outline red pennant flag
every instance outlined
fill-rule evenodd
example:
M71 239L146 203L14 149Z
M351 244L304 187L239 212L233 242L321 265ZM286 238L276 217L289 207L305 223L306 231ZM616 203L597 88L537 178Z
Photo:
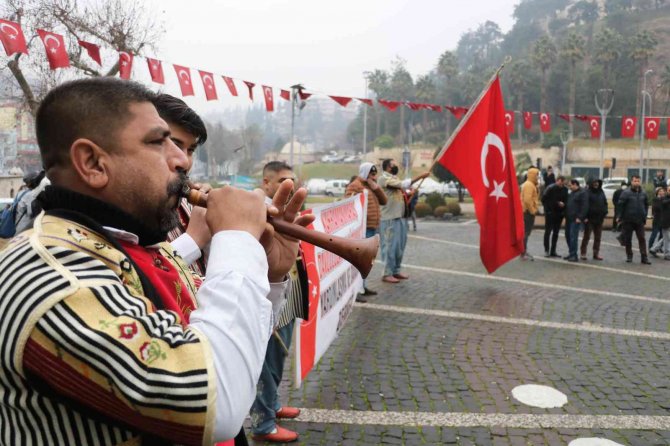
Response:
M528 130L529 129L532 127L532 112L524 111L523 114L524 128Z
M280 97L286 100L286 101L290 101L290 92L287 90L281 89L280 92Z
M147 58L148 67L153 82L161 84L164 84L164 73L162 67L162 63L160 60L149 58Z
M505 114L505 120L508 133L510 135L514 134L514 115L515 115L514 111L506 111Z
M305 101L312 96L312 94L303 92L302 90L299 90L299 93L298 93L301 100Z
M409 108L414 111L418 111L418 110L422 109L422 104L415 103L411 102L406 102L405 105Z
M633 116L622 116L621 138L632 138L635 136L635 132L637 123L637 118Z
M559 117L564 120L568 122L572 121L571 120L571 116L568 114L558 114Z
M432 104L427 104L428 108L433 111L436 112L442 112L442 108L440 105Z
M212 73L207 72L198 70L200 75L207 100L217 100L218 97L214 80Z
M541 130L543 133L547 133L551 131L551 121L550 116L546 113L540 113L539 117L540 121L540 126Z
M480 256L484 265L489 273L523 252L524 228L520 198L512 151L505 120L505 113L499 80L497 76L492 83L467 115L438 157L439 163L455 175L468 190L473 198L477 217L480 227Z
M652 140L657 140L660 128L660 118L656 117L645 117L645 138Z
M128 80L130 77L132 69L133 55L122 50L119 54L119 70L120 78Z
M271 112L274 110L274 102L272 88L268 86L263 85L262 88L264 95L266 107L266 111Z
M371 107L373 106L373 102L372 99L357 98L357 100Z
M390 111L395 111L401 104L401 102L397 101L393 101L383 100L379 99L378 101L379 103Z
M590 116L589 119L589 123L591 134L591 138L595 139L600 138L601 130L600 121L600 117L598 116Z
M194 92L190 72L190 68L173 64L180 86L182 96L193 96Z
M449 110L457 119L460 119L467 113L468 109L464 107L450 106L446 106L445 104L445 108Z
M25 37L19 24L15 22L0 19L0 40L8 57L15 53L29 54L28 53Z
M351 102L352 98L348 97L333 96L329 96L329 97L342 106L345 107Z
M53 33L38 29L37 32L44 45L51 70L54 70L58 68L65 68L70 66L69 59L63 36L58 34Z
M581 115L577 114L573 116L577 119L585 122L589 120L590 117L587 115Z
M223 76L222 76L227 87L232 96L238 96L238 93L233 79L229 77Z
M253 88L255 85L255 83L247 81L243 81L247 86L248 88L250 101L251 99L253 102Z
M78 44L87 51L88 55L96 62L101 66L102 65L100 51L100 47L97 45L86 41L78 40Z

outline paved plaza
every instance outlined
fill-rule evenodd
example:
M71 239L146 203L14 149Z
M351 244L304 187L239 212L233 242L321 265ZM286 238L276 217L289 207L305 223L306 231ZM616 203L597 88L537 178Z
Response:
M633 264L625 264L625 254L610 230L603 233L602 262L589 261L576 264L543 257L542 229L531 234L529 252L536 256L533 262L512 261L490 276L479 262L479 228L474 220L456 223L419 222L418 232L411 232L404 261L411 280L398 285L382 284L379 264L374 268L369 285L380 293L365 304L357 304L344 330L299 390L292 387L292 365L287 369L281 391L283 403L303 408L299 420L281 424L300 433L300 445L450 444L469 445L627 445L670 445L670 262L652 258L653 266L641 265L637 250ZM516 387L531 384L548 386L568 397L556 407L544 408L517 400ZM579 440L597 437L614 443ZM568 252L561 236L559 253Z

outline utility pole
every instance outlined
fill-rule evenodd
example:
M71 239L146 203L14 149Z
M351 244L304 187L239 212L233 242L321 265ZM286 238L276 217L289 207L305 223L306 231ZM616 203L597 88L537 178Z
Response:
M606 119L607 115L612 109L614 101L614 93L612 89L599 89L595 96L595 105L601 116L600 147L599 179L603 179L604 161L604 143L606 127ZM599 100L599 95L602 101L602 106Z
M292 168L294 165L294 149L295 127L295 111L297 99L297 96L301 91L304 87L300 84L295 85L291 86L291 131L290 154L289 164Z
M646 77L654 71L650 69L645 72L643 76L642 105L640 125L640 160L639 175L642 181L644 179L643 174L644 159L643 152L645 133L645 118L646 98L648 95L651 103L651 97L646 90ZM651 106L650 108L650 114L651 112Z
M565 167L566 163L567 145L570 139L570 130L562 130L560 134L560 138L562 143L563 148L562 155L562 160L560 168L560 175L566 175Z

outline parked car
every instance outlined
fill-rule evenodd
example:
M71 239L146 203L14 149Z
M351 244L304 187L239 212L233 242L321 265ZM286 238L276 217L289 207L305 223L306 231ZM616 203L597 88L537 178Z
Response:
M336 151L330 151L328 155L323 156L321 159L322 162L327 163L339 162L343 160L344 156L339 155Z
M586 187L586 181L584 177L575 177L571 179L573 179L578 181L580 185L580 187Z
M616 184L618 188L621 184L623 181L628 182L628 178L624 177L608 177L610 178L605 178L603 181L603 186L610 184Z
M345 163L355 163L359 158L355 155L348 155L350 156L346 156L342 161Z
M419 190L419 197L424 196L436 192L442 194L444 189L445 184L437 181L429 177L423 181Z
M319 178L312 178L307 181L306 186L308 193L312 195L324 194L326 192L327 180Z
M602 188L603 190L607 199L612 200L615 191L620 188L620 182L616 183L603 184Z
M345 192L347 184L349 183L349 180L339 179L334 180L327 180L325 190L325 195L330 196L343 196Z

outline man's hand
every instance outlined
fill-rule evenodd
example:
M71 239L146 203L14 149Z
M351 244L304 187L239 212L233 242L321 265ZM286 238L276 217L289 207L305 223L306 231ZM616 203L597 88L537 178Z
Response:
M236 230L248 232L259 241L266 228L268 210L264 202L264 195L262 191L258 190L251 192L228 186L208 192L206 222L212 234L227 230Z
M362 182L367 184L370 188L371 190L375 190L380 187L375 180L371 178L363 179L361 177Z
M561 208L562 208L566 205L562 202L558 202L558 206Z
M269 269L268 278L271 283L275 283L283 281L286 275L295 264L298 252L298 240L278 233L269 224L260 240L266 251ZM279 212L267 212L275 219L282 219L305 227L314 221L314 215L297 216L307 195L306 189L302 188L298 189L289 200L293 187L293 181L285 180L280 185L273 199L273 206Z
M415 183L430 176L430 171L429 171L421 174L412 179L411 184Z
M212 235L206 221L206 208L198 206L193 206L186 233L191 237L201 250L211 241ZM209 193L212 189L209 184L200 185L196 183L195 188L204 193Z

